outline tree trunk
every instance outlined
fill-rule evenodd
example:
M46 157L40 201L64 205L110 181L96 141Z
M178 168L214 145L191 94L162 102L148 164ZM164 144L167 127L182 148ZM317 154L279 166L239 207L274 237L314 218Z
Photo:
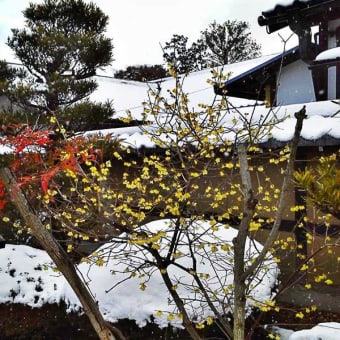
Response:
M277 237L282 218L290 182L293 176L294 167L300 134L302 129L303 121L306 116L305 107L300 110L294 114L297 119L294 135L291 144L291 150L283 182L277 211L274 224L271 232L265 243L261 252L249 267L245 269L245 263L244 258L246 241L248 234L249 224L254 215L257 202L254 198L247 158L247 148L245 144L241 143L238 147L238 151L240 166L240 173L244 195L243 217L240 224L237 236L233 241L234 247L234 309L233 313L234 321L234 325L233 330L234 340L245 340L245 317L246 297L245 293L247 288L246 280L254 273L257 268L263 261L267 252Z
M105 340L125 339L121 332L117 329L108 325L99 310L98 306L83 281L78 276L73 264L64 250L42 223L39 218L30 205L26 197L8 168L0 168L0 179L6 187L11 201L17 208L24 220L26 225L30 227L34 236L45 250L57 266L68 282L81 302L84 311L100 339Z
M296 122L294 134L293 138L290 144L290 155L288 160L285 172L283 176L283 180L279 199L273 225L260 253L254 260L251 265L247 268L244 275L247 277L253 273L259 265L259 264L263 262L268 251L272 246L278 235L280 226L282 221L282 217L287 204L287 198L289 194L290 188L289 186L293 178L294 172L294 166L296 158L301 131L303 126L303 122L306 117L306 109L304 105L301 110L295 113Z
M233 315L234 319L233 332L233 340L244 340L245 336L245 326L246 288L246 281L247 277L244 275L245 271L245 259L244 261L246 240L249 233L249 225L253 217L257 201L253 197L253 192L247 157L247 146L243 143L238 146L238 151L240 166L240 172L242 184L242 189L244 193L243 203L243 215L237 235L233 241L234 247L234 306Z
M192 339L196 340L200 340L202 339L195 328L193 324L189 318L186 311L184 304L182 300L175 290L173 289L171 280L167 272L163 273L161 273L163 280L176 305L178 309L181 313L183 317L183 325L190 335Z
M234 281L234 306L233 317L234 321L233 328L233 340L245 340L245 321L246 317L245 313L246 299L245 293L246 287L245 283L241 281L236 278ZM235 285L236 281L238 283Z

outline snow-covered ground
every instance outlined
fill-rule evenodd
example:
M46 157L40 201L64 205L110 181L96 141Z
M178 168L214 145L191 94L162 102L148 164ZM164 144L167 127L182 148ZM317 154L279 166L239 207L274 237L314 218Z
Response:
M107 320L112 321L123 318L128 318L134 320L142 327L152 314L156 323L163 327L169 323L169 314L176 314L176 308L172 302L159 272L149 266L136 272L137 276L133 277L127 267L141 268L146 259L151 259L137 246L118 243L110 243L101 247L92 258L92 263L81 263L78 268L98 302L101 310ZM7 245L0 252L0 303L10 302L26 304L33 307L39 307L46 303L57 303L64 300L68 306L69 311L80 309L80 303L62 275L55 270L53 262L44 251L21 245ZM220 256L220 263L213 264L208 260L203 258L204 250L197 249L196 256L198 262L197 273L209 274L209 279L202 280L203 284L208 284L212 290L222 289L232 285L233 279L231 257L232 240L236 234L236 230L231 228L226 229L222 226L213 232L209 231L211 224L203 221L195 225L195 231L198 235L202 230L202 236L197 236L197 242L206 242L220 247L221 240L228 246L226 250L220 250L210 256ZM187 307L189 313L199 321L211 315L208 308L204 308L205 304L194 289L191 276L174 266L169 266L168 271L180 296L189 301L196 296L197 302L188 302ZM276 264L270 258L265 264L266 270L260 270L257 276L253 281L254 289L250 295L256 296L256 300L263 301L270 299L272 288L275 284L278 272ZM170 220L162 220L149 223L140 229L156 233L161 230L165 231L161 244L161 252L166 252L173 232ZM191 267L190 256L184 256L187 252L184 237L177 251L183 254L178 260L181 265ZM252 244L248 243L247 259L251 260L261 248L260 243ZM180 318L174 318L170 322L177 326L181 326ZM98 263L98 259L105 259L105 263L99 265L93 265L93 261ZM226 294L218 293L218 298L223 299ZM253 301L249 300L247 305L251 307ZM125 260L130 256L132 260Z
M272 329L280 336L280 340L340 340L340 323L336 322L328 322L326 323L321 323L309 329L302 330L295 332L291 330L276 328Z
M105 245L95 253L94 259L106 259L100 266L83 263L78 266L79 273L83 276L93 294L98 301L101 310L107 320L112 321L122 318L134 320L142 327L152 314L157 324L161 327L167 326L169 322L176 326L181 327L181 319L177 317L169 318L176 310L163 283L159 272L151 270L150 278L140 275L132 277L126 269L128 263L122 260L126 254L133 254L134 266L145 257L134 245L127 246L112 243ZM69 311L81 309L80 303L63 276L58 272L46 252L23 245L14 245L8 244L4 249L0 249L0 303L20 303L35 307L40 307L46 303L58 303L62 300L66 302ZM281 339L297 340L310 339L334 340L340 338L340 323L319 324L321 325L312 329L293 333L292 331L280 329L275 330L281 335ZM264 301L270 299L271 289L275 283L277 275L277 268L269 260L266 264L270 269L266 273L259 271L258 276L260 280L251 294L258 300ZM177 281L179 294L189 299L194 297L194 291L187 288L191 281L176 268L169 268L169 273L173 280ZM156 232L160 230L168 230L162 242L163 251L167 250L167 240L171 235L170 220L154 221L141 228L146 230ZM222 227L210 234L219 242L223 239L225 244L230 244L236 233L235 229ZM213 279L214 275L211 263L199 259L199 271L211 274L212 289L216 284ZM258 244L249 246L248 256L250 260L262 247ZM231 264L230 268L226 268L227 275L224 283L225 287L233 283ZM202 312L199 304L193 304L188 309L192 317L198 311ZM200 222L198 227L205 231L211 227L208 222ZM182 265L188 264L189 258L184 256L180 261ZM225 261L231 256L228 250L225 254ZM205 241L210 242L209 236L205 236ZM185 252L184 245L179 251ZM209 316L208 310L203 317ZM144 291L140 288L145 284ZM106 256L111 253L110 259Z

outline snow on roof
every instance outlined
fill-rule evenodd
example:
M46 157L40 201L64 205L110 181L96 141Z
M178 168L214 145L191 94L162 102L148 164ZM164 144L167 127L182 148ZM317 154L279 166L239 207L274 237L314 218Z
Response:
M127 110L131 110L133 118L141 120L143 109L143 102L148 100L148 89L157 89L157 82L144 83L113 79L113 78L98 77L99 87L90 99L105 101L112 100L120 116L124 116ZM304 104L297 104L278 107L271 111L263 105L254 101L240 98L231 97L227 98L233 108L221 123L225 126L232 126L233 119L238 118L240 113L245 114L252 112L252 123L257 123L265 116L269 115L278 120L286 119L275 126L271 132L271 138L280 142L288 142L292 138L296 121L293 114L300 110ZM310 141L314 141L326 136L332 137L336 139L340 139L340 121L339 108L340 102L334 101L306 103L307 118L304 122L301 137ZM212 85L206 82L211 76L212 69L190 73L183 81L183 91L189 95L189 108L193 110L200 110L198 104L210 104L215 100L221 100L214 93ZM151 125L140 128L136 127L131 127L91 131L87 133L94 134L100 133L104 135L111 134L124 140L125 144L138 149L142 147L151 148L156 146L149 135L144 132L155 128ZM230 80L236 78L266 65L277 58L280 54L275 54L224 66L223 71L224 75L230 72ZM172 77L159 81L162 97L169 97L169 93L175 86L175 81ZM233 140L235 134L229 133L225 135L225 139ZM259 142L267 142L269 137L264 134Z
M317 55L315 61L320 61L333 59L340 58L340 47L335 47L337 48L332 48L324 51Z
M112 101L118 117L126 117L126 111L131 111L132 118L139 120L143 119L143 102L148 101L149 89L156 90L160 86L162 97L170 98L169 92L175 87L175 81L172 77L146 83L126 80L121 80L105 76L96 76L99 88L90 96L91 100L99 102ZM326 136L340 139L340 117L339 110L340 101L326 101L324 102L313 102L305 104L308 117L305 121L301 136L306 140L314 141ZM218 101L222 98L216 95L212 85L206 81L212 78L212 69L208 69L192 73L183 79L183 91L188 94L189 101L188 106L192 111L200 112L199 104L211 105L212 101ZM149 148L155 147L155 143L143 131L153 129L151 126L140 127L130 127L91 131L87 134L100 134L105 135L110 134L123 140L129 145L137 149L142 147ZM232 108L222 123L225 127L233 125L233 120L239 117L240 112L246 114L254 111L252 115L253 123L259 122L263 117L268 115L269 110L261 102L235 97L227 97ZM271 132L271 138L280 142L288 142L292 137L295 124L294 113L300 110L303 104L296 104L275 108L269 114L278 120L286 116L286 120L276 125ZM276 60L281 54L274 54L223 66L223 74L229 74L229 81L233 80L255 71ZM0 153L10 153L11 149L1 145ZM225 139L233 140L235 134L229 133L225 135ZM262 136L262 142L268 141L269 136ZM152 121L152 116L146 118Z
M130 110L134 119L142 119L143 107L143 102L148 99L148 89L156 90L159 85L162 91L162 96L168 97L167 91L172 90L175 86L175 80L171 77L145 83L141 82L125 80L121 80L110 77L96 76L95 79L98 84L97 90L90 96L90 100L101 102L108 100L113 100L113 105L119 117L124 116L127 110ZM201 71L193 72L185 78L183 85L183 90L190 95L190 106L196 110L199 103L211 103L215 96L214 90L212 85L206 82L212 78L212 69L206 69ZM223 71L223 74L230 74L229 81L242 74L260 66L266 63L270 60L277 57L279 54L264 56L250 60L226 65L217 70ZM253 105L256 101L238 98L230 98L234 106L246 106Z
M339 112L340 107L340 103L332 101L325 101L321 102L305 103L306 109L307 119L304 120L301 133L301 137L307 140L315 141L327 135L340 140L340 116ZM272 132L272 138L279 141L286 142L290 140L293 136L296 120L294 117L294 113L299 111L303 105L301 104L292 104L294 105L289 105L278 108L278 115L287 117L283 122L276 125Z
M271 131L271 137L267 135L261 136L260 143L266 143L270 138L280 142L288 142L292 139L295 127L296 120L293 113L300 111L304 104L306 108L307 117L304 121L301 133L301 137L309 141L315 141L326 136L332 137L336 139L340 139L340 106L340 102L330 101L322 101L303 104L296 104L278 107L273 110L261 106L235 109L231 109L229 114L225 117L222 123L225 126L233 126L233 121L239 117L241 111L242 115L252 114L252 122L255 124L268 115L272 116L278 122ZM142 127L131 127L112 129L89 131L88 134L100 134L104 135L111 134L115 137L122 139L124 144L136 149L157 147L152 140L151 136L145 132L157 129L151 125ZM223 139L233 141L237 132L236 129L234 133L230 131L224 135Z
M91 101L99 102L112 101L116 112L119 116L123 116L126 112L126 110L131 110L132 114L138 117L143 110L142 102L147 99L147 92L150 87L154 87L154 85L141 82L124 80L117 79L105 76L96 76L95 79L98 83L98 87L90 96Z

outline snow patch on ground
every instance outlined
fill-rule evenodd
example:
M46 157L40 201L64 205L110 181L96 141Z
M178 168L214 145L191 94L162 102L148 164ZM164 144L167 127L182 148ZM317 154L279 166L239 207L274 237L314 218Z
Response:
M138 264L139 258L144 259L145 255L137 252L139 248L117 243L110 243L105 245L96 252L100 254L119 254L112 257L101 266L82 263L77 267L96 299L105 318L109 321L126 318L136 321L138 325L143 326L154 315L156 323L161 327L167 326L169 322L168 315L177 311L170 298L159 271L150 270L150 279L142 275L130 278L131 274L126 272L127 262L121 261L125 254L134 254L134 265ZM21 245L8 245L0 251L0 303L20 303L35 307L40 307L45 303L57 303L64 300L68 306L68 311L79 310L81 304L62 275L55 268L53 263L45 251ZM262 301L270 299L272 288L276 282L278 272L276 264L272 260L268 260L269 271L258 271L258 278L253 281L255 286L252 295L258 300ZM190 288L193 279L175 266L169 266L168 272L174 282L178 281L178 293L189 301L194 297L195 292ZM198 272L209 273L210 277L208 281L212 289L221 289L221 282L222 276L217 279L211 263L197 254ZM168 219L149 223L142 228L149 231L170 230L164 238L164 251L166 251L167 243L171 235ZM193 317L197 314L198 319L212 315L202 302L188 302L189 314ZM213 236L230 244L237 233L236 229L222 227ZM226 288L233 283L232 264L229 262L229 267L225 269L225 273L220 274L225 276L223 284ZM248 255L250 261L262 247L258 244L248 244L250 250ZM230 253L220 251L219 256L223 256L223 269L231 259ZM212 226L207 222L200 222L195 228L206 230ZM190 256L180 258L181 265L190 266ZM175 318L170 323L181 328L182 320ZM217 242L208 236L204 236L206 242ZM182 244L178 250L184 253L186 246ZM145 282L146 288L143 292L139 286ZM156 315L158 311L163 311L162 315ZM253 304L249 300L248 308Z
M272 331L280 336L280 340L340 340L340 323L334 322L328 322L326 323L321 323L310 329L307 329L294 332L294 331L277 327L272 327Z
M140 290L140 285L143 279L137 277L128 279L125 272L126 263L119 262L119 256L111 259L102 266L95 266L85 263L80 264L78 268L98 302L101 310L106 320L113 321L123 318L135 320L139 326L144 326L153 314L156 322L160 327L166 327L169 323L166 313L156 316L155 311L162 311L175 312L175 308L169 301L169 295L163 283L159 272L154 272L146 283L147 287L144 292ZM40 307L46 303L58 303L65 300L69 311L80 310L80 303L63 276L56 270L53 263L45 251L22 245L15 245L7 244L5 248L0 250L0 303L19 303L26 304L32 307ZM340 340L340 323L334 322L320 324L310 329L294 332L290 330L274 327L273 332L280 335L282 340ZM276 280L277 271L274 266L268 273L253 292L257 300L265 300L270 298L272 287ZM169 274L173 277L180 277L183 286L179 285L178 292L184 296L192 297L191 292L185 288L185 283L191 282L184 275L180 276L179 271L174 268L169 268ZM169 220L153 221L141 228L152 231L162 230L169 226ZM231 228L225 229L221 227L215 236L224 239L226 243L231 242L237 231ZM133 247L127 250L121 245L111 248L112 244L107 244L97 251L106 253L108 249L124 256L124 251L136 251ZM211 268L209 262L202 263L200 270L210 272ZM178 327L182 327L180 318L175 318L170 323ZM256 255L254 250L260 246L257 244L249 254L250 259ZM200 227L204 229L209 228L208 222L200 222ZM225 285L232 283L233 277L229 275ZM195 312L193 308L190 312L192 317ZM183 265L189 259L183 258Z

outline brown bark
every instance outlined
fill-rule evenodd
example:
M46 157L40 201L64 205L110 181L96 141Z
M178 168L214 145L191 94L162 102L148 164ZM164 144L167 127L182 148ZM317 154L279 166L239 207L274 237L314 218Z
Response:
M215 322L219 327L226 337L227 340L232 339L233 337L233 331L231 326L228 321L226 321L224 317L218 310L213 303L208 294L200 279L197 274L194 274L193 276L197 284L205 298L210 308L214 314L217 318Z
M164 282L176 305L178 309L181 313L183 317L183 325L190 335L192 339L196 340L200 340L202 339L195 328L188 315L187 314L184 304L182 300L175 290L173 288L171 280L167 272L165 273L161 273Z
M240 165L240 172L242 184L242 188L244 191L244 198L243 217L240 224L237 237L233 240L234 246L234 310L233 314L234 318L234 323L233 330L234 340L245 340L245 314L246 298L245 294L247 286L246 281L263 261L269 249L273 244L277 237L282 219L283 212L285 208L285 202L287 202L287 196L289 192L289 184L292 179L293 175L295 159L304 118L306 117L304 107L294 115L297 119L294 135L291 144L290 156L287 163L287 167L285 172L275 220L270 234L260 253L250 266L246 269L244 259L246 239L248 235L249 224L253 217L255 210L257 201L253 197L253 192L247 159L247 148L245 144L239 144L238 150Z
M92 325L101 340L106 340L125 339L121 332L117 329L108 325L99 310L98 306L84 283L78 276L73 264L64 250L42 223L39 218L30 205L24 193L17 183L11 172L8 168L0 168L0 179L6 187L11 201L16 207L24 220L26 225L30 227L34 236L49 255L68 282L81 302L84 312L88 317Z
M304 105L301 110L295 113L296 120L295 130L293 138L290 144L290 155L287 164L285 172L283 178L283 183L281 189L281 193L279 198L278 207L272 228L260 254L247 269L244 274L245 277L250 276L264 259L268 251L272 246L278 235L280 226L282 221L282 217L287 203L287 198L289 195L289 186L291 182L293 177L295 161L301 132L303 124L303 121L306 117L306 110Z
M238 233L236 237L233 241L234 247L234 305L233 316L234 320L233 331L233 340L244 340L245 336L245 327L246 283L244 275L245 269L245 262L244 258L245 254L245 246L247 237L249 233L249 225L253 217L256 205L256 201L253 197L253 192L247 158L247 146L243 144L238 145L238 150L240 165L240 172L242 183L242 189L244 192L244 198L243 217L240 224Z
M190 335L192 339L197 340L202 340L199 334L190 319L185 308L183 301L180 297L177 292L174 288L171 279L166 271L161 257L157 250L151 248L151 247L147 249L153 256L157 262L157 266L160 271L163 280L178 309L182 315L183 319L183 325Z

